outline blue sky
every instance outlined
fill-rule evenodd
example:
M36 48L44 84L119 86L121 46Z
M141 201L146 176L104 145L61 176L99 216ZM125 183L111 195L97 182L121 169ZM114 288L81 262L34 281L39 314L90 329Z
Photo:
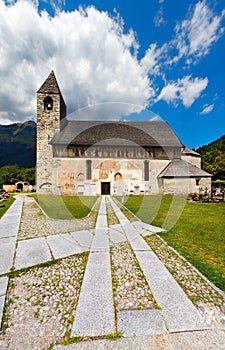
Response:
M188 1L184 0L134 0L130 2L123 0L74 1L69 0L47 1L0 1L0 45L1 49L0 62L0 124L6 124L33 119L35 121L36 91L53 68L68 107L68 113L72 116L89 119L99 119L112 118L118 120L163 120L169 123L183 143L192 148L207 144L225 134L224 106L225 102L225 71L224 67L225 55L225 5L223 0Z

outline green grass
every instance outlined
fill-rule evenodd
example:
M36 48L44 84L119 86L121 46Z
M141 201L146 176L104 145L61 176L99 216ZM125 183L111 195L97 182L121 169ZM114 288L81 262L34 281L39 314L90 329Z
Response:
M64 219L68 220L76 218L83 218L87 216L90 212L93 206L96 201L97 197L89 196L81 196L83 197L75 196L58 196L36 195L32 195L38 202L48 217L55 219Z
M195 202L187 202L184 197L172 196L147 196L143 197L133 196L127 199L125 205L143 221L154 225L163 227L167 229L167 233L162 233L161 235L167 243L173 247L204 274L208 279L225 292L225 203L214 204Z
M12 197L14 196L10 194L10 197L5 200L0 202L0 218L1 218L12 204L15 200L16 199Z

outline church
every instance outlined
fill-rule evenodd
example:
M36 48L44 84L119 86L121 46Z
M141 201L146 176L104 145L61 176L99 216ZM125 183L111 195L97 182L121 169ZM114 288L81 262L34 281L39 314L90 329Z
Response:
M143 122L67 120L66 106L53 70L37 92L37 148L36 179L37 193L41 194L64 195L136 195L163 194L186 194L199 191L199 187L211 189L211 175L201 169L201 156L194 151L184 146L167 122L153 121Z

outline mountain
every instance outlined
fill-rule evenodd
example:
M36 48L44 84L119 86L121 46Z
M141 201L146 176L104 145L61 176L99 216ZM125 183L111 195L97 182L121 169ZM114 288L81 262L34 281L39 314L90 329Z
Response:
M9 125L0 125L0 167L7 165L12 165L16 164L20 167L25 168L30 168L35 166L36 160L36 123L32 121L28 121L24 123L17 123ZM202 157L202 166L204 170L212 174L213 174L213 180L220 179L225 181L225 134L223 136L207 145L205 145L195 149Z
M9 125L0 125L0 150L1 148L0 157L0 167L7 165L12 165L16 164L20 167L25 168L30 168L35 166L36 160L36 123L32 121L28 121L23 123L17 123Z
M213 180L218 180L216 179L225 180L225 135L223 135L223 136L207 145L203 146L200 147L196 149L197 152L202 155L202 165L203 169L207 171L212 174L213 174Z

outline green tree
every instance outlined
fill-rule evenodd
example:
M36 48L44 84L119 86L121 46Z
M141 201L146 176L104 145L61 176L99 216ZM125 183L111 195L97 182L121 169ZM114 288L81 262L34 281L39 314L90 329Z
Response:
M21 171L22 176L23 180L23 181L27 181L28 182L32 185L36 184L35 183L35 168L25 168L21 169Z
M6 165L0 168L0 183L1 185L6 184L14 184L19 181L24 181L28 182L33 185L35 184L35 168L21 168L20 169L18 165Z
M6 184L13 184L16 182L21 180L21 169L17 166L19 165L6 165L0 168L0 183L1 185Z

